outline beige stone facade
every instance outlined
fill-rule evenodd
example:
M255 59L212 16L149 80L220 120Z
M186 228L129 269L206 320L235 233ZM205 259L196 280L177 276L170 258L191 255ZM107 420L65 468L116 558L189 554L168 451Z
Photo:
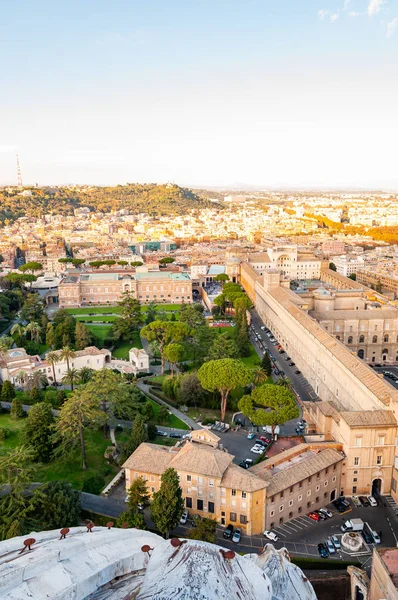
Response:
M305 415L313 431L341 444L347 458L342 462L341 492L348 494L371 494L374 488L397 498L398 467L398 453L396 449L398 402L398 391L369 367L341 341L309 314L315 307L314 294L298 294L281 285L279 272L271 271L260 278L247 263L241 266L241 281L248 293L254 300L257 310L263 321L293 360L313 389L314 402L305 405ZM335 295L343 305L358 301L356 312L360 313L366 299L356 292L361 287L353 281L351 290L347 279L345 291ZM372 323L378 311L370 311ZM344 293L350 299L344 301ZM382 314L385 309L378 309Z
M368 600L398 600L398 548L375 548L373 551L369 593Z
M192 431L191 441L185 441L172 448L146 443L140 445L124 464L127 492L135 478L142 476L146 481L150 495L159 490L162 474L169 466L177 470L186 507L191 515L196 514L213 518L223 525L231 523L249 535L260 534L264 531L297 516L306 514L323 506L339 495L342 464L345 458L341 444L301 444L247 470L234 464L232 455L218 448L219 438L207 430Z
M141 444L123 465L126 477L126 490L128 490L136 477L142 476L146 481L150 495L159 490L162 473L169 467L174 468L178 474L186 507L191 515L196 514L215 519L224 525L231 523L235 526L240 527L249 535L262 533L265 528L265 493L266 483L258 477L232 463L234 457L226 452L213 447L210 443L200 443L187 441L182 446L172 448L146 443ZM213 443L213 438L207 441ZM206 432L202 434L206 439Z
M291 519L307 514L324 506L332 501L340 495L340 482L343 462L345 457L340 444L321 444L317 445L301 444L291 449L283 452L278 455L251 468L251 472L268 482L266 490L266 528L270 529Z
M124 292L131 293L143 303L147 303L153 301L159 303L192 303L192 283L188 274L179 272L155 271L125 273L103 272L96 273L85 273L77 275L66 275L61 281L58 288L59 292L59 304L61 308L76 307L94 305L116 304L121 299Z

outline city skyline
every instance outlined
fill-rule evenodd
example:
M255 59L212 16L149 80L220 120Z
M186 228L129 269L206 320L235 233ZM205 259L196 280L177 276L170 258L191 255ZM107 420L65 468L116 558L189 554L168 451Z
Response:
M218 2L215 8L209 1L190 7L177 0L165 6L153 0L144 6L119 0L111 9L103 2L81 6L75 0L66 7L55 7L45 0L33 9L26 1L18 9L8 6L3 13L2 70L6 90L1 99L0 185L16 184L15 153L19 153L24 184L59 185L68 183L108 185L133 181L170 181L189 186L240 186L236 183L263 188L360 188L398 189L398 179L395 173L394 138L398 124L395 107L398 93L396 73L398 0L309 1L298 10L294 2Z

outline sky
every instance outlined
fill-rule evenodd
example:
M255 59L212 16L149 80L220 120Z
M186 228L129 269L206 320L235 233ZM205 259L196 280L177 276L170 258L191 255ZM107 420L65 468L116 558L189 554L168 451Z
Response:
M312 187L398 188L397 150L398 124L398 0L111 0L18 0L2 0L0 24L0 185L16 184L16 152L19 156L24 184L57 185L68 183L110 185L131 182L174 182L181 185L202 186L252 185L265 188Z

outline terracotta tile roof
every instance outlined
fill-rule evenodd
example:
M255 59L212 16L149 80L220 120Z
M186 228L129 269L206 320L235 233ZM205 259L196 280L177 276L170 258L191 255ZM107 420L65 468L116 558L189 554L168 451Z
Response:
M315 402L317 403L312 403L314 407L320 411L324 416L329 416L333 418L338 424L340 420L340 414L333 405L329 402Z
M194 444L190 442L186 442L171 462L169 466L173 467L178 471L183 471L207 476L222 477L225 471L232 461L234 457L230 454L212 447L199 444Z
M347 412L341 412L340 414L342 419L351 427L366 427L389 426L396 426L397 422L394 415L391 411L380 410L378 411L369 411Z
M231 464L224 473L220 485L227 488L242 490L248 492L253 492L265 488L267 484L264 480L257 476L249 470L242 469L241 467Z
M267 496L269 497L290 487L296 484L326 468L331 466L340 461L345 457L339 452L331 448L326 449L318 451L307 450L300 455L292 457L290 466L288 460L277 465L278 471L274 473L272 467L268 465L271 461L267 461L268 470L264 470L263 473L258 473L258 476L262 478L268 483L267 488ZM261 466L265 463L261 463L253 468L252 471Z
M176 452L167 447L159 445L147 443L142 443L125 462L122 466L135 471L156 474L162 474L167 468L175 455Z
M210 441L216 443L220 442L220 437L219 437L215 434L209 430L205 429L202 429L198 430L193 430L190 434L193 441L203 442L204 441Z

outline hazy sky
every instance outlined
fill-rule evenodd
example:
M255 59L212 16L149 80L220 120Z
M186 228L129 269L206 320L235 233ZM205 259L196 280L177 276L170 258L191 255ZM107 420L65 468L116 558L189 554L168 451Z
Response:
M398 126L398 0L55 0L2 0L0 24L0 184L16 184L15 152L18 148L24 183L112 183L170 181L182 184L222 185L237 182L266 186L313 185L381 186L398 188L397 148Z

